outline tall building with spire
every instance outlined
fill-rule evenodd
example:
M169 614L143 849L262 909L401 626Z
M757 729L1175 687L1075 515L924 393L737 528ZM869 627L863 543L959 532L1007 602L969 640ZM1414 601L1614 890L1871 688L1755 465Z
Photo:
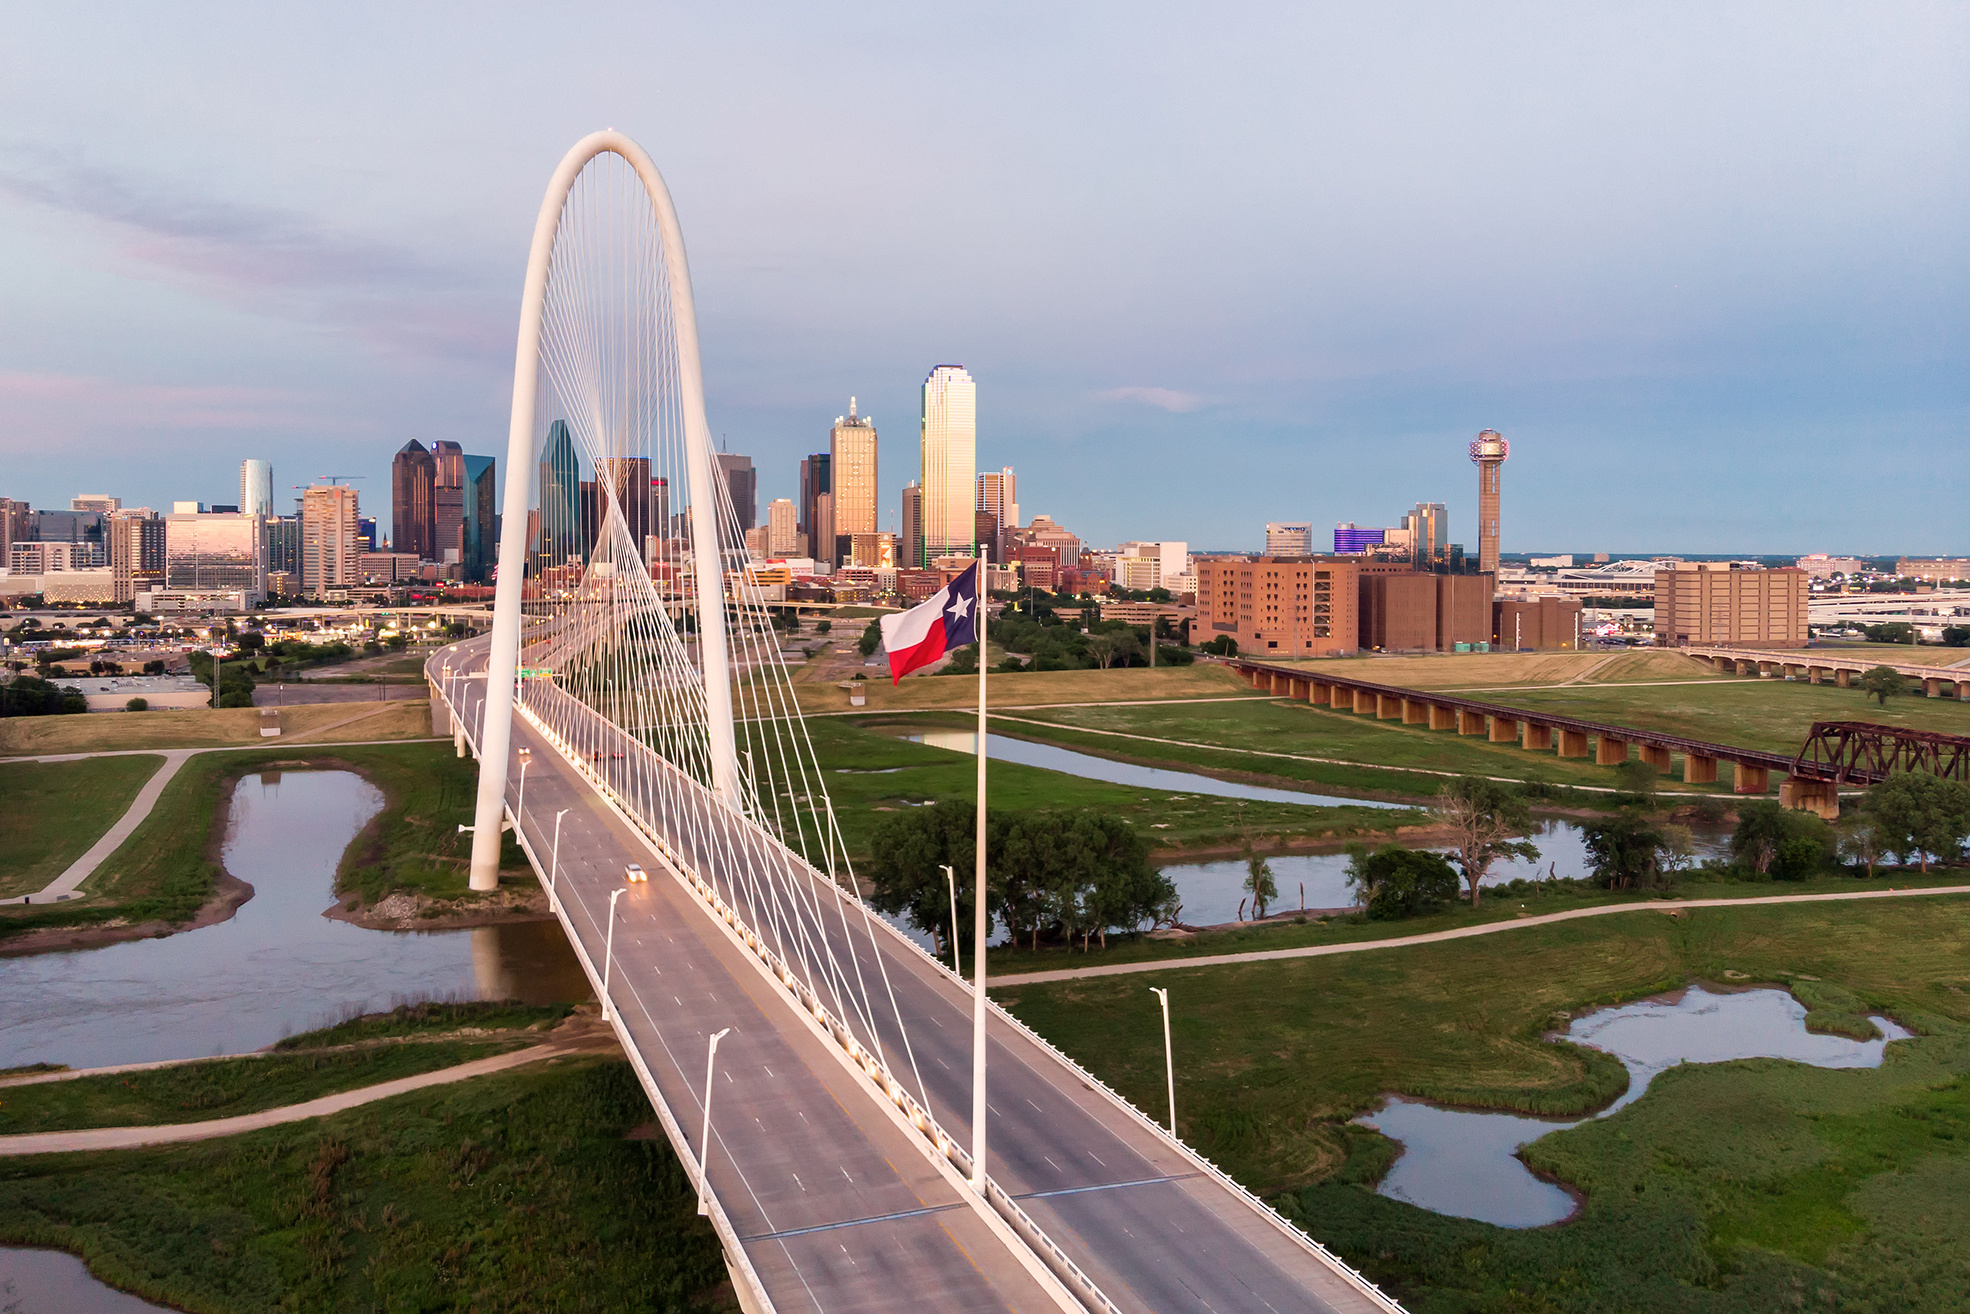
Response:
M1509 455L1509 443L1496 430L1485 429L1469 445L1470 459L1478 465L1480 473L1479 536L1479 573L1496 574L1499 562L1500 483L1501 466Z
M961 365L937 365L921 388L921 430L923 558L910 563L913 568L923 568L938 557L976 555L976 392L974 380Z
M846 560L851 554L847 545L857 535L878 533L879 484L878 435L871 417L857 415L856 399L851 397L848 414L836 420L830 434L830 461L832 532L836 540L831 552L836 561ZM818 545L814 555L823 555Z

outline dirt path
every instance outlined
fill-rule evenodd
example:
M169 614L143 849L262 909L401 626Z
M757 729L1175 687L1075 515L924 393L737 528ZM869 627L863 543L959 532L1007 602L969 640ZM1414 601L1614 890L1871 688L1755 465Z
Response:
M991 977L989 988L1189 968L1328 956L1451 941L1578 919L1640 911L1674 914L1694 908L1788 904L1970 893L1970 884L1905 890L1876 890L1805 895L1707 899L1618 904L1554 913L1418 935L1376 940L1108 965Z
M0 1156L104 1150L210 1139L326 1116L421 1089L467 1080L543 1060L582 1052L563 1044L543 1044L426 1073L323 1097L298 1104L227 1118L194 1123L73 1130L0 1136Z
M88 877L122 845L153 809L165 787L195 750L168 750L162 753L165 760L140 790L128 809L102 837L46 887L33 893L0 900L0 904L30 903L35 900L50 902L72 895Z

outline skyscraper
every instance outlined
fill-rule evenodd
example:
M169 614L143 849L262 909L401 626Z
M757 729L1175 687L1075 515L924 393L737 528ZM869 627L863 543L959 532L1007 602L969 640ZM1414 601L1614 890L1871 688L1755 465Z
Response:
M1501 468L1509 453L1509 444L1496 430L1485 429L1469 445L1469 458L1478 465L1480 474L1479 543L1479 572L1495 574L1499 566L1500 478Z
M1309 522L1267 522L1266 527L1266 556L1310 556L1313 552L1313 525Z
M1414 510L1404 515L1402 527L1410 533L1412 549L1412 563L1419 569L1429 569L1448 549L1447 514L1444 503L1418 503Z
M825 567L832 568L834 561L834 532L832 520L832 452L813 453L801 459L799 496L796 509L798 530L807 536L807 552ZM820 523L824 498L829 512L828 523L825 527Z
M120 511L110 514L107 530L110 540L109 554L116 602L132 602L136 593L151 591L162 586L166 545L166 527L163 519L147 511Z
M1019 510L1017 500L1016 476L1012 468L1007 467L997 472L982 472L977 475L976 511L992 515L996 534L992 557L993 561L1002 561L1007 532L1019 525Z
M741 534L758 526L757 473L749 456L720 453L716 459L735 513Z
M249 607L265 599L266 562L263 534L263 517L232 513L174 514L165 518L166 546L164 588L169 591L191 593L240 593Z
M464 518L462 559L465 579L470 582L485 582L497 555L497 529L496 466L495 457L467 455L463 458L465 482L462 504Z
M249 459L241 463L239 507L242 514L265 517L275 515L271 463L265 460Z
M579 459L566 423L557 419L550 426L539 466L537 532L534 543L535 569L564 565L578 558L582 551L582 529L580 516Z
M922 486L913 481L901 491L901 524L898 547L901 554L897 563L901 569L916 570L924 568L925 562L923 519L924 498Z
M878 436L872 418L856 414L856 399L852 396L848 414L836 420L830 434L830 472L834 544L830 549L836 562L850 558L853 536L879 532Z
M911 566L922 567L939 556L975 556L976 383L961 365L938 365L922 385L920 427L921 442L923 558Z
M429 558L441 562L463 562L465 474L463 449L458 443L441 440L434 442L431 449L435 472L433 490L433 548Z
M766 550L768 556L781 559L799 554L801 533L798 527L797 510L791 499L779 498L770 503L768 508L767 539Z
M328 589L349 587L359 581L358 496L353 486L313 486L304 491L301 510L302 532L302 588L304 595L319 596Z
M399 450L392 462L392 550L399 553L411 553L422 559L433 559L436 540L434 502L437 465L432 453L413 438Z

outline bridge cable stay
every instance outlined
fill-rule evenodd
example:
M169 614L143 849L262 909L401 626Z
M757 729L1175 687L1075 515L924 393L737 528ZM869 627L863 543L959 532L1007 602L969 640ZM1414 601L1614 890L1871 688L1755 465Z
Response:
M704 422L689 279L666 197L658 198L623 138L583 164L569 187L555 230L542 301L529 464L506 475L528 481L516 706L679 863L699 873L882 1063L899 1043L925 1108L930 1105L869 907L862 901L757 573L748 569L743 529Z

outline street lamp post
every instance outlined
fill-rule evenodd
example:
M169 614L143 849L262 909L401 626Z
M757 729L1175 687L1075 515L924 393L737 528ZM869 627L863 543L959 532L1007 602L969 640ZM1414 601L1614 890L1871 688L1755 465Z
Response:
M700 1147L697 1213L701 1216L709 1214L707 1205L709 1160L711 1145L709 1134L711 1117L712 1085L715 1069L715 1057L719 1041L732 1030L728 1027L713 1034L709 1041L705 1094L703 1112L703 1128Z
M558 912L558 845L562 821L569 810L565 808L556 813L549 881L550 907L551 911Z
M531 761L531 750L523 746L517 750L520 761L520 775L515 815L515 829L517 834L522 826L524 814L524 789L527 769Z
M954 868L947 864L941 867L946 872L950 890L953 936L953 972L962 979L962 970L959 953L959 928L955 886Z
M605 970L602 1001L605 1020L614 1017L614 1010L611 997L610 986L612 967L612 951L616 901L626 892L626 888L618 888L611 892L609 903L608 924L605 947Z
M1173 1051L1171 1044L1168 989L1158 987L1149 987L1159 997L1161 1005L1166 1055L1166 1072L1168 1091L1170 1130L1173 1137L1177 1134L1174 1091Z

